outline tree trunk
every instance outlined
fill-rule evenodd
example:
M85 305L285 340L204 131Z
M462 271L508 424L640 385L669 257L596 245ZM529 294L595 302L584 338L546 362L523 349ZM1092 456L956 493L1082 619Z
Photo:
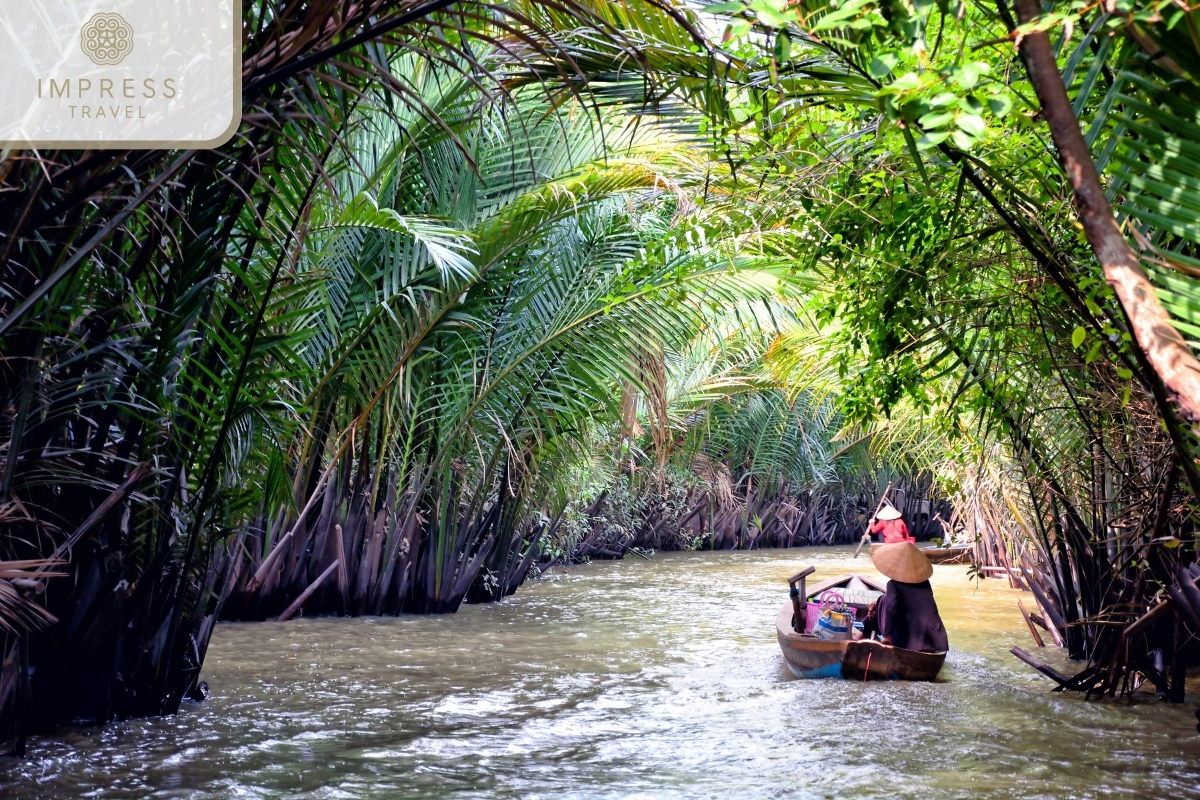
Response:
M1108 284L1112 287L1129 319L1133 335L1153 368L1190 421L1200 421L1200 365L1183 338L1171 323L1135 253L1124 237L1114 217L1061 78L1048 33L1037 32L1023 36L1019 51L1039 100L1063 169L1072 187L1076 209L1087 239L1103 269ZM1041 4L1036 0L1015 0L1019 23L1026 24L1041 14Z

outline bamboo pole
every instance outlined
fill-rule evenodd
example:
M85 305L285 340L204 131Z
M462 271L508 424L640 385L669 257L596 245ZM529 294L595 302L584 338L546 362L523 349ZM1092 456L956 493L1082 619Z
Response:
M336 560L331 564L281 613L277 619L278 622L283 622L288 620L297 613L304 604L320 586L329 575L340 565L340 560Z
M1024 619L1037 646L1044 648L1045 644L1035 626L1030 614L1025 607L1022 601L1018 598L1017 605Z
M285 545L290 541L294 532L288 530L273 549L260 567L255 573L247 585L245 591L249 593L255 592L265 581L271 570L277 563Z
M1010 651L1016 657L1047 677L1059 684L1060 688L1065 687L1072 679L1049 666L1037 660L1020 648L1013 646Z
M854 554L854 558L857 558L865 545L869 543L870 539L870 533L869 533L871 522L875 519L887 497L893 482L889 482L883 493L877 506L871 517L867 520L867 528Z

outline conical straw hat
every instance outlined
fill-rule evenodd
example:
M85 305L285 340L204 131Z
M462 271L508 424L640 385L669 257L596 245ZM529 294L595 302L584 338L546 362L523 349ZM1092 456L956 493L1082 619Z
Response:
M880 510L876 517L878 520L892 520L900 518L903 515L889 503Z
M872 554L872 559L876 568L887 577L905 583L919 583L929 579L933 572L931 564L915 545L909 542L880 545Z

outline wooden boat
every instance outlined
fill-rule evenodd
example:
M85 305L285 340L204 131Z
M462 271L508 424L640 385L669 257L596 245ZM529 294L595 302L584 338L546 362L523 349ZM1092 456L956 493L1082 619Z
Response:
M954 546L946 548L932 547L925 547L919 548L921 553L933 564L944 563L952 563L965 560L974 548L969 545L963 546ZM882 544L874 542L871 546L871 554L874 555Z
M788 580L793 589L799 584L798 595L780 609L776 620L777 636L787 667L797 677L809 678L838 677L857 679L928 681L935 680L945 661L946 653L923 653L867 640L825 640L803 632L803 621L797 627L793 622L806 619L800 599L804 598L805 602L831 588L841 588L856 578L878 591L885 591L885 584L875 576L848 575L818 583L811 592L806 590L806 578L816 570L810 567Z

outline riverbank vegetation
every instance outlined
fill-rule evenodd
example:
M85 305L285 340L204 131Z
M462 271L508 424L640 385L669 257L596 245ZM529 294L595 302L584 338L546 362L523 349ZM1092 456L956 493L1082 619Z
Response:
M18 743L29 724L172 713L196 685L215 622L323 614L440 613L506 596L540 568L563 559L618 557L631 549L744 548L852 541L886 488L925 535L968 537L981 564L1032 590L1041 620L1085 666L1067 685L1097 694L1126 692L1144 677L1177 700L1200 626L1192 504L1200 485L1196 464L1198 273L1200 57L1190 35L1196 14L1177 5L1065 4L1044 16L1026 3L728 2L704 8L677 2L246 3L243 125L232 142L213 152L11 152L0 158L4 459L0 482L0 734Z

